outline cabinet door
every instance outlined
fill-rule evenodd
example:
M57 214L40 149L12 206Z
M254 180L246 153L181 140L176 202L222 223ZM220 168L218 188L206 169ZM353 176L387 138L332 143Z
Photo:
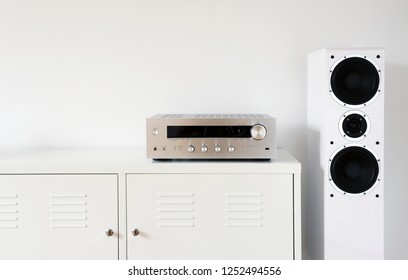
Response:
M128 236L128 259L293 259L293 180L291 174L139 174L132 174L127 176Z
M117 208L117 175L0 175L0 259L118 259L118 238L117 231L118 227ZM106 233L110 228L113 233L110 237Z

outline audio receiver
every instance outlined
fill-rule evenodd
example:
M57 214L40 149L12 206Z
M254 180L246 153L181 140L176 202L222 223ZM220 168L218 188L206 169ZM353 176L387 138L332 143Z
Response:
M277 150L276 129L276 119L266 114L158 114L146 119L147 137L147 158L158 159L271 159L276 157Z

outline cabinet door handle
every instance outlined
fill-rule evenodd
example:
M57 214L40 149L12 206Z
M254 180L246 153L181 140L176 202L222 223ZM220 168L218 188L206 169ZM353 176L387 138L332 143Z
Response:
M132 230L132 235L134 236L138 236L140 233L141 232L137 229L133 229L135 230Z
M112 229L108 229L106 232L106 235L109 237L114 235L114 231Z

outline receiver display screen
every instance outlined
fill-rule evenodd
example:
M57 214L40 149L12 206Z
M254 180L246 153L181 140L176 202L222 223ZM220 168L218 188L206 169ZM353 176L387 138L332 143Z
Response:
M251 131L252 126L237 126L232 126L167 126L167 138L251 138Z

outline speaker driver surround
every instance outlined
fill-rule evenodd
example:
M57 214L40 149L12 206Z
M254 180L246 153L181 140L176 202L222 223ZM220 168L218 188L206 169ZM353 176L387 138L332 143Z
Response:
M346 57L333 66L334 67L330 70L331 74L330 82L331 88L331 92L338 101L345 106L349 105L354 106L364 106L374 98L379 92L379 86L380 80L379 71L375 65L367 58L354 56L352 57Z
M345 146L337 151L330 159L330 181L334 187L335 187L345 194L364 194L372 188L379 180L379 160L372 151L368 150L365 146Z

